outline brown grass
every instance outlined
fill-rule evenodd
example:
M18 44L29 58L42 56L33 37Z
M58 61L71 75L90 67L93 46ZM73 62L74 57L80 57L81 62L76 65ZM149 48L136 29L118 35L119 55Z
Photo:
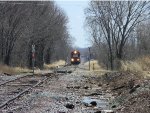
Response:
M130 70L133 71L131 70L136 71L149 71L150 69L150 56L143 56L145 57L140 57L133 61L121 61L121 69L126 70Z
M138 62L134 61L121 61L121 71L125 71L138 72L142 72L143 71L141 66Z
M147 71L150 71L150 56L142 56L144 57L140 57L136 59L133 61L121 61L121 71L129 71L139 73L141 75L146 76L144 75L149 76L148 74L150 73Z
M138 58L136 61L141 67L143 71L149 71L150 69L150 56L143 56L145 57Z
M101 68L103 67L99 65L97 60L94 60L90 61L90 70L92 70L92 72L94 68L94 71L98 71L102 70L101 71L105 69ZM89 62L87 62L84 64L88 70L89 67Z
M4 65L0 64L0 73L4 73L13 74L23 73L30 72L30 70L26 68L16 67L11 67Z
M61 60L57 61L51 64L44 64L44 69L52 69L56 68L56 67L61 65L65 65L65 61L64 60Z

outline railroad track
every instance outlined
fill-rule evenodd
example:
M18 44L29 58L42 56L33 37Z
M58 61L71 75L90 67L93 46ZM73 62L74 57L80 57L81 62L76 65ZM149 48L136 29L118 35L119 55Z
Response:
M23 95L29 92L34 88L43 83L49 78L50 78L50 77L43 75L45 76L41 75L34 76L30 75L23 75L25 76L18 77L14 79L9 80L2 83L0 83L0 109L5 108L7 108L11 102L12 102Z
M18 77L8 80L5 81L0 83L0 86L4 85L10 82L14 81L18 79L24 78L24 77L32 75L33 74L25 74L27 75L23 75L19 77Z
M33 76L32 74L28 74L17 77L14 78L6 81L4 81L0 83L0 112L4 111L2 110L11 111L9 110L10 106L13 106L13 104L14 101L17 102L17 99L31 91L36 87L45 82L48 78L53 77L51 76L44 76L47 74L45 73L46 74L43 74L39 75L41 74L35 75ZM56 76L59 75L59 72L63 74L75 72L78 67L79 66L62 66L64 67L56 68L58 69L53 72L58 71L55 73L49 73Z
M70 65L72 66L68 65L70 66L60 66L62 67L57 66L59 67L55 69L54 72L55 73L71 73L77 70L78 67L79 69L79 66L77 65Z

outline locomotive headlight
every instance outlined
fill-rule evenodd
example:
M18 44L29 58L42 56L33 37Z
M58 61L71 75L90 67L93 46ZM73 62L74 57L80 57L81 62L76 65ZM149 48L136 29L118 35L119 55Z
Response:
M72 57L71 61L73 62L74 60Z
M77 52L78 51L74 51L75 55Z
M77 59L77 61L80 61L80 59Z

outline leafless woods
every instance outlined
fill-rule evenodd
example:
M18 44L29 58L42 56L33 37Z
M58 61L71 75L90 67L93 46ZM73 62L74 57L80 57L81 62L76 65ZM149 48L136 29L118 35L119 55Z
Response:
M106 66L112 68L110 69L114 69L114 67L119 67L119 64L120 60L136 58L134 57L147 54L150 52L149 44L150 42L150 31L148 30L150 26L150 22L149 18L150 14L150 3L146 1L92 1L89 3L89 7L85 10L86 18L86 24L91 37L91 42L92 42L100 62L103 62Z
M31 48L32 44L35 44L36 56L36 67L42 68L44 63L50 63L51 61L52 60L65 59L67 54L68 54L68 50L70 46L70 36L67 30L67 26L68 19L64 12L52 1L33 1L35 2L29 1L6 1L4 2L0 2L0 62L7 65L20 66L26 66L31 67L32 65L32 59Z

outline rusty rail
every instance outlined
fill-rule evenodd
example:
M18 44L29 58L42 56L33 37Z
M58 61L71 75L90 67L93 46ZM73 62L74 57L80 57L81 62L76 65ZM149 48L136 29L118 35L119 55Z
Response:
M35 87L39 85L40 84L41 84L48 79L46 78L43 80L39 80L38 83L30 87L25 89L25 90L21 92L13 98L6 101L2 104L0 105L0 109L7 105L11 102L18 98L22 95L30 90Z
M29 74L19 77L6 81L2 83L0 83L0 86L4 85L10 82L12 82L18 79L23 78L27 76L31 76L33 74Z

